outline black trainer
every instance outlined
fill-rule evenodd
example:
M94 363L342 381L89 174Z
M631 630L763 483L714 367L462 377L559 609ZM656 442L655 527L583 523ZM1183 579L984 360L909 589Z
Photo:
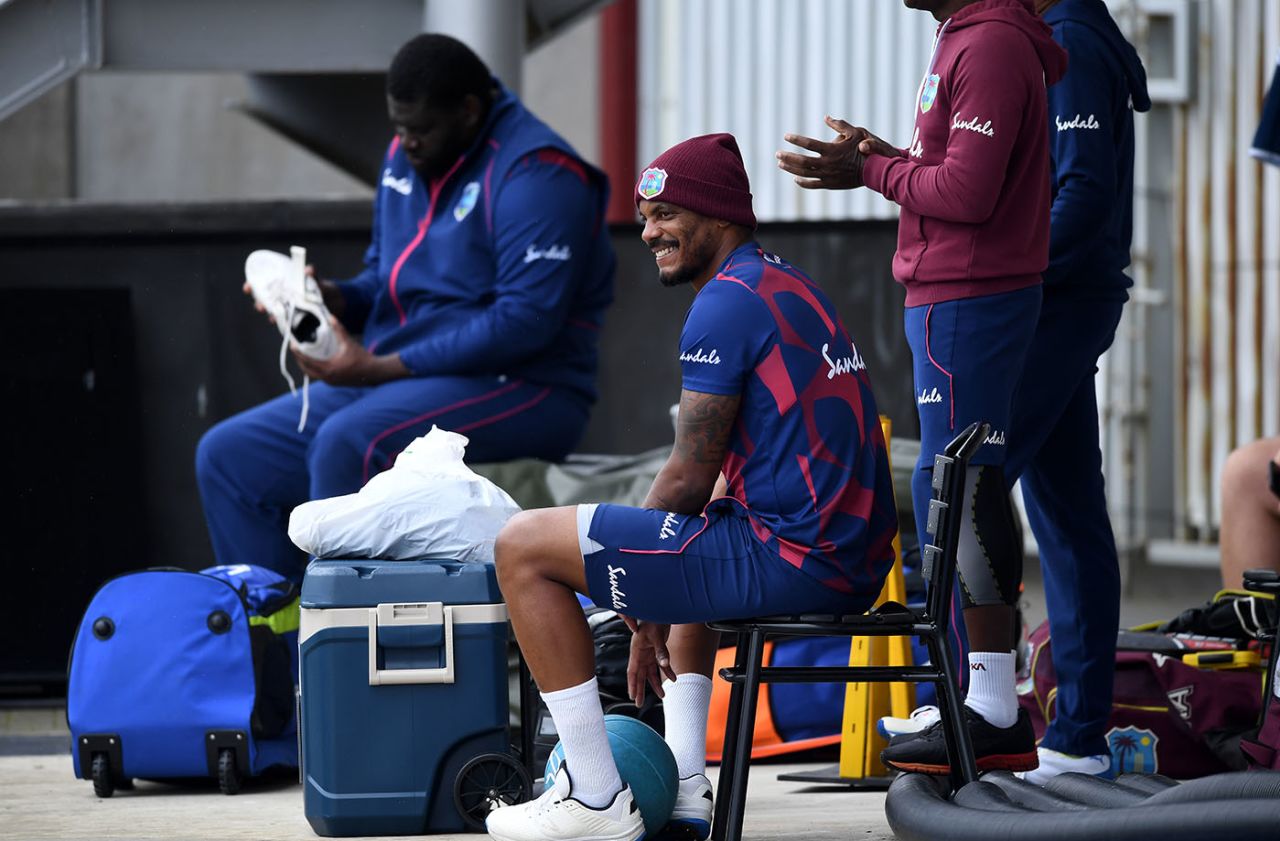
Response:
M1007 728L998 728L991 725L979 714L966 707L964 711L975 753L978 770L1030 771L1038 767L1038 761L1034 730L1025 710L1020 709L1015 724ZM895 770L945 776L951 772L941 720L917 733L895 737L881 753L882 763Z

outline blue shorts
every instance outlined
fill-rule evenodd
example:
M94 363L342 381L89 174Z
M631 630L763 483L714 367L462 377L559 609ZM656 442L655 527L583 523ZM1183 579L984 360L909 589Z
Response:
M754 535L745 508L736 500L725 498L711 502L702 515L687 515L608 504L577 506L578 532L590 597L598 605L611 608L636 619L671 624L679 624L782 614L815 613L861 613L870 607L876 596L842 593L828 587L778 556Z
M975 420L990 423L991 434L970 462L976 465L1003 465L1010 437L1019 433L1009 426L1012 402L1036 326L1042 297L1040 285L1006 293L906 308L904 328L912 352L915 394L921 430L921 469L932 469L934 455L942 452L953 437Z

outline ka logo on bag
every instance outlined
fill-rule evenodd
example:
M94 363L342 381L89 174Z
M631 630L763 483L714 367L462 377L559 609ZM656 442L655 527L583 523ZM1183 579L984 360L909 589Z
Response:
M651 167L643 172L637 187L638 194L644 199L651 200L662 193L668 175L666 171L655 167Z
M936 100L940 78L939 74L930 74L926 78L923 84L919 105L921 113L927 113L931 110Z
M1188 721L1191 719L1192 711L1190 701L1190 697L1194 690L1194 686L1187 686L1167 693L1168 699L1181 718Z

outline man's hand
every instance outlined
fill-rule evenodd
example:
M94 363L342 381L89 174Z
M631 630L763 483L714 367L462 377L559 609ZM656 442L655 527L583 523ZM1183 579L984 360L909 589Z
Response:
M376 356L354 341L335 316L330 315L330 325L337 340L338 348L335 354L327 360L318 360L300 353L291 342L291 350L303 372L313 379L337 386L370 386L409 376L410 372L401 361L398 354Z
M343 316L345 309L345 299L337 283L331 280L320 279L316 274L313 265L309 264L306 267L306 274L315 279L326 307L331 313L339 318Z
M776 154L779 168L795 176L796 184L807 189L850 189L863 186L862 170L865 156L860 150L859 144L871 135L867 130L828 116L824 121L838 134L833 141L826 142L795 134L784 134L784 141L815 153L811 155L779 150Z
M637 707L641 706L644 700L646 683L651 686L658 697L663 697L662 681L664 676L672 681L676 680L676 675L671 665L666 643L670 630L670 625L647 622L639 622L624 615L624 620L633 633L628 668L628 689L630 697Z
M880 138L870 134L866 139L862 140L859 144L859 151L866 157L877 155L888 157L903 157L903 152Z

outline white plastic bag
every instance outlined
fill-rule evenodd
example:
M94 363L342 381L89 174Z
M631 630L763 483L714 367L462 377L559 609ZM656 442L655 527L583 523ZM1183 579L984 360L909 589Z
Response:
M433 426L430 432L412 442L397 456L394 467L374 477L358 493L304 503L293 510L288 527L289 538L301 549L320 558L374 558L383 559L444 558L469 563L492 563L494 542L500 529L520 508L503 489L475 473L462 462L468 438Z

